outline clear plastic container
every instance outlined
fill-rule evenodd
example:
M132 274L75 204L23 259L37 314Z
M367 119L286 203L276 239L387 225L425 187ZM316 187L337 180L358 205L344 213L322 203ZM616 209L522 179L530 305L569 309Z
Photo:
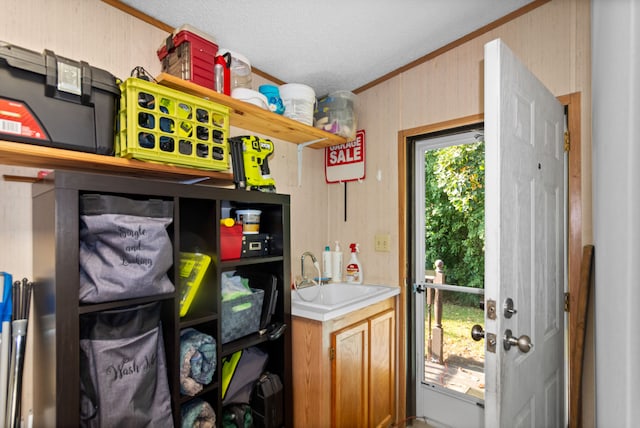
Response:
M329 132L351 139L355 138L357 126L356 106L357 96L350 91L336 91L319 100L314 115L314 126Z
M218 49L218 55L223 55L228 52L231 54L231 64L230 68L231 74L231 89L238 88L243 88L252 89L252 78L251 65L249 61L245 56L227 49Z

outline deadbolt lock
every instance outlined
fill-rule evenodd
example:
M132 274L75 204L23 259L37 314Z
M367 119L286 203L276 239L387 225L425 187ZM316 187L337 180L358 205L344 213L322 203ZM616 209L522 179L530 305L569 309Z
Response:
M504 317L508 319L512 317L513 315L517 313L517 311L514 307L514 303L512 298L507 298L504 303L503 307L503 311Z

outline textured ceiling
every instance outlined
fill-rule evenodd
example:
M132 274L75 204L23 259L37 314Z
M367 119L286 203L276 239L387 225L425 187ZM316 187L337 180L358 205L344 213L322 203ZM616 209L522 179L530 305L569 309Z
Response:
M175 28L187 23L211 35L219 46L245 55L254 67L285 82L306 84L314 88L318 97L335 90L353 90L365 85L490 23L534 1L531 0L271 0L122 0L123 3Z

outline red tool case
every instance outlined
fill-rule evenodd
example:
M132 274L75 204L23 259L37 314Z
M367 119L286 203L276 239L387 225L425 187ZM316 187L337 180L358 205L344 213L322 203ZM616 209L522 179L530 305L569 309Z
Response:
M172 34L166 38L164 43L157 49L157 54L162 66L162 71L180 78L184 80L188 80L205 87L214 89L214 68L218 47L212 37L190 26L186 25L179 28Z

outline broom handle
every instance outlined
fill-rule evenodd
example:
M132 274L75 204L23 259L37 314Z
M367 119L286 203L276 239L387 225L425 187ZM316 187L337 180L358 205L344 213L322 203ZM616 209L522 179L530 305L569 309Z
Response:
M1 336L0 355L0 421L6 421L7 401L7 396L9 384L9 368L11 356L11 321L4 321L2 324Z
M26 335L27 321L26 319L12 321L13 333L13 337L15 342L15 346L11 362L10 382L9 400L6 417L6 426L10 428L20 428L20 416L19 418L22 381L22 374L24 362L24 352Z

